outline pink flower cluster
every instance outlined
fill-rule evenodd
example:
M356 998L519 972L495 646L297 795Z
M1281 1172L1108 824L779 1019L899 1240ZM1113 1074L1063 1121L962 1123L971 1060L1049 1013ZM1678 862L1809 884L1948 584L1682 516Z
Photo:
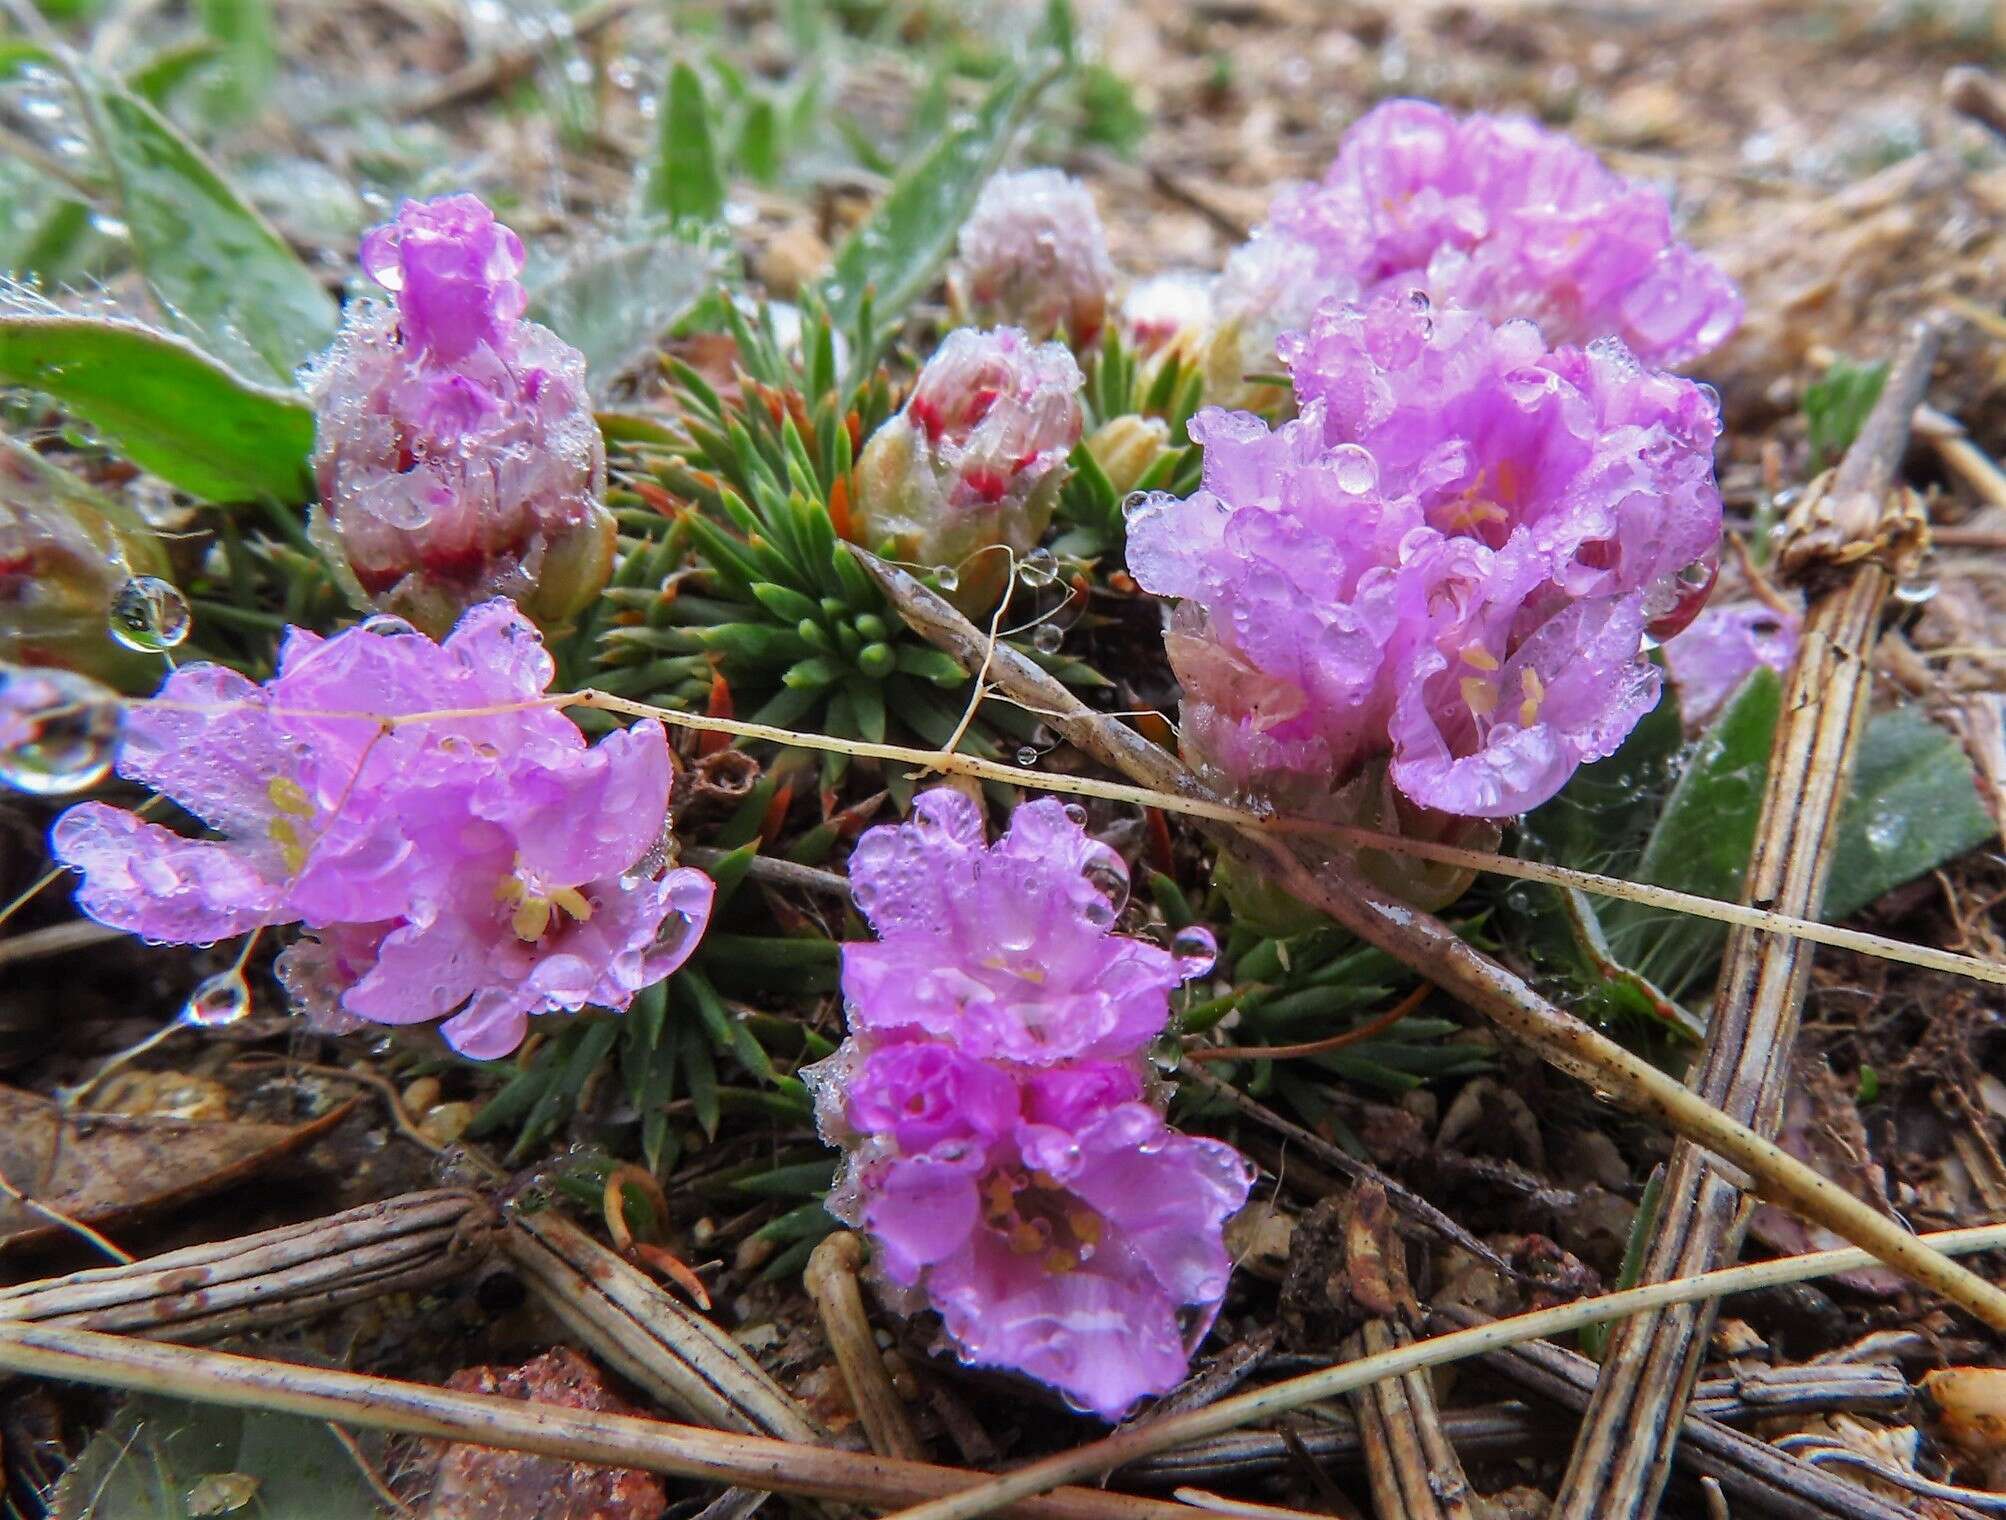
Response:
M1723 343L1740 324L1742 300L1728 276L1673 235L1669 206L1660 191L1622 178L1572 139L1524 119L1475 114L1461 119L1429 102L1400 99L1382 104L1353 124L1321 182L1285 192L1272 206L1269 221L1234 261L1260 264L1268 273L1248 283L1271 284L1274 270L1291 263L1315 284L1311 304L1334 295L1356 300L1420 287L1439 304L1467 306L1496 320L1530 317L1554 345L1618 336L1645 361L1666 366L1690 362Z
M546 329L524 319L523 246L477 197L465 194L403 204L395 221L367 233L361 248L362 267L393 295L393 304L353 301L335 344L307 380L316 411L315 467L322 501L314 536L352 579L357 597L441 635L463 609L496 595L510 596L539 624L556 625L571 617L602 588L610 571L617 530L603 502L606 457L586 393L584 357Z
M1530 322L1492 323L1468 310L1435 310L1416 292L1357 307L1327 302L1306 330L1282 339L1300 415L1276 428L1250 414L1206 410L1191 425L1205 449L1203 488L1185 500L1161 494L1139 505L1129 522L1129 567L1147 589L1180 599L1166 643L1184 689L1184 745L1227 784L1291 806L1315 807L1379 765L1411 804L1466 818L1510 817L1552 797L1579 763L1608 755L1656 700L1660 677L1645 655L1646 636L1667 637L1695 614L1709 586L1722 517L1711 457L1719 426L1716 401L1694 383L1642 368L1618 342L1549 350Z
M1231 1147L1168 1129L1143 1054L1168 1024L1170 990L1210 966L1210 953L1186 958L1110 931L1128 886L1122 861L1052 799L1018 807L1008 832L987 848L979 808L945 787L917 797L911 823L867 832L850 862L852 891L880 938L845 946L843 980L852 1034L836 1055L809 1071L825 1136L850 1154L829 1208L873 1237L882 1275L909 1307L932 1307L965 1362L1019 1371L1056 1387L1076 1406L1115 1420L1141 1398L1174 1388L1216 1313L1230 1276L1222 1224L1246 1199L1252 1172Z
M1106 320L1116 278L1105 232L1090 192L1079 180L1052 168L995 175L987 182L971 215L961 228L949 284L958 306L976 326L1007 324L1026 328L1035 338L1049 339L1063 331L1074 347L1084 350L1096 341Z
M1035 546L1049 524L1067 474L1066 459L1083 434L1082 375L1072 355L1058 343L1033 343L1021 329L959 329L951 333L926 363L903 410L872 433L858 462L857 535L868 548L888 545L899 559L953 568L957 576L956 602L972 614L992 606L1008 579L1008 560L994 549L1006 545L1020 557Z
M325 1028L446 1020L442 1033L464 1055L499 1058L522 1043L530 1015L598 1006L617 1010L688 957L708 918L713 884L694 869L663 870L672 766L663 729L650 720L589 745L574 722L540 700L555 670L535 628L504 599L473 608L441 644L384 615L325 639L298 628L286 635L276 676L261 685L219 665L183 666L128 717L117 770L172 799L221 837L190 837L101 802L67 810L52 831L55 857L84 875L76 900L93 919L158 941L202 944L297 920L311 931L280 956L279 973L301 1008ZM447 715L393 726L385 718L434 711Z

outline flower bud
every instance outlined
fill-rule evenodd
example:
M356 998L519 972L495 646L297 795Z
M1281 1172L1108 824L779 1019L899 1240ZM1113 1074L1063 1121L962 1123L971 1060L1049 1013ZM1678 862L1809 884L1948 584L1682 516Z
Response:
M342 332L309 381L316 412L315 467L322 500L312 530L358 601L396 613L436 636L469 606L506 594L543 627L562 624L591 601L611 573L616 525L603 505L605 451L589 406L583 356L538 324L522 320L521 241L472 195L403 204L395 221L364 236L361 263L394 297L391 305L365 300L351 304Z
M1168 424L1161 419L1128 414L1112 418L1097 429L1087 441L1088 450L1109 481L1117 497L1125 497L1134 491L1147 473L1168 450L1170 435Z
M998 175L989 180L960 234L949 285L960 313L975 325L1014 324L1041 340L1063 333L1079 349L1094 343L1106 321L1115 278L1105 232L1088 189L1079 181L1052 168Z
M1049 524L1067 473L1065 461L1082 434L1081 374L1070 353L1056 343L1033 344L1021 330L1005 328L992 331L958 330L950 334L924 368L903 410L873 433L858 462L857 532L861 542L905 561L950 566L958 573L954 601L974 616L993 606L1008 578L1008 560L999 545L1021 557L1034 547Z

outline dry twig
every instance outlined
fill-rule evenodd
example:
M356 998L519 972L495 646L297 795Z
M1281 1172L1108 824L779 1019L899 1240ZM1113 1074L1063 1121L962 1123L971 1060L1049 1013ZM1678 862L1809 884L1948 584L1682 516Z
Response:
M1924 325L1911 338L1844 461L1806 494L1781 561L1810 584L1813 594L1768 765L1761 816L1744 888L1747 900L1795 914L1814 914L1822 902L1853 757L1871 697L1871 659L1882 602L1918 549L1921 529L1896 478L1913 414L1925 388L1936 347L1935 329ZM1701 1303L1626 1322L1616 1332L1555 1505L1556 1520L1614 1520L1653 1513L1669 1473L1681 1411L1700 1370L1714 1308ZM1812 951L1802 940L1736 929L1728 937L1697 1077L1697 1096L1766 1136L1779 1125ZM1736 1255L1746 1222L1745 1181L1689 1139L1680 1140L1667 1170L1640 1280L1656 1281L1703 1271Z

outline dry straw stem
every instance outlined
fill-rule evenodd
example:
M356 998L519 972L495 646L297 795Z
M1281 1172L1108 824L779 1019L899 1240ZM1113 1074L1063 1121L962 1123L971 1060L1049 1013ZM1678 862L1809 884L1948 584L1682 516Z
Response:
M0 1319L180 1341L201 1341L288 1325L388 1293L423 1291L459 1275L486 1258L484 1242L494 1216L480 1196L462 1190L438 1190L397 1196L316 1221L189 1248L122 1266L90 1270L0 1290Z
M1522 980L1472 947L1439 919L1398 902L1364 880L1346 860L1326 853L1300 858L1296 841L1276 836L1257 822L1234 817L1207 829L1221 850L1481 1012L1537 1050L1546 1061L1592 1085L1635 1114L1656 1120L1747 1171L1768 1199L1871 1250L1875 1256L1998 1329L2006 1329L2006 1293L1922 1244L1911 1234L1748 1127L1699 1098L1666 1073L1541 997ZM1006 647L996 649L991 666L999 691L1040 712L1087 756L1142 781L1153 791L1221 806L1181 762L1127 727L1095 713L1027 658ZM864 553L858 557L913 627L971 669L981 662L982 635L950 605L907 575Z
M839 1230L819 1243L810 1257L802 1277L818 1311L828 1341L873 1450L880 1455L919 1460L925 1452L893 1384L867 1318L857 1275L863 1260L863 1247L854 1233Z
M697 1481L885 1506L918 1504L907 1516L963 1520L999 1511L1039 1520L1189 1520L1189 1511L1173 1504L1061 1486L1373 1383L1671 1303L1742 1292L1861 1268L1873 1262L1870 1252L1847 1249L1786 1258L1607 1295L1436 1337L1148 1423L994 1479L956 1469L625 1416L591 1413L361 1375L46 1325L0 1323L0 1370L189 1400L293 1414L349 1425L525 1451L566 1460L645 1469ZM1962 1254L2006 1246L2006 1226L1986 1226L1924 1237L1947 1254Z
M1586 891L1651 907L1794 936L1816 943L1997 985L2006 985L2006 964L1736 903L1583 871L1307 818L1253 811L1221 800L1194 781L1186 792L1029 769L966 754L846 739L759 723L692 714L587 689L553 695L533 704L407 713L384 721L391 727L463 716L487 716L525 706L579 707L661 721L665 725L818 751L830 751L1047 792L1120 802L1274 835L1331 840L1513 878ZM1027 702L1041 717L1117 728L1110 718L1087 709L1063 687L1052 681L1049 690L1061 694L1064 712ZM999 666L1014 667L1014 674L993 684L1010 697L1029 680L1050 681L1040 669L1000 644L994 657ZM899 575L919 599L933 594L863 552L851 550L886 575ZM935 630L913 623L945 648L957 652L944 619ZM301 716L370 718L378 715L358 712L301 712ZM979 646L987 643L981 634L954 614ZM1080 745L1080 736L1068 729L1067 738ZM1136 742L1163 753L1136 735Z
M683 1306L646 1276L554 1210L511 1216L504 1239L506 1254L565 1327L619 1373L668 1408L717 1429L812 1445L828 1438L806 1411L735 1341L710 1320Z
M1381 1355L1343 1364L1230 1398L1208 1407L1129 1429L993 1478L981 1486L897 1514L893 1520L973 1520L1061 1484L1090 1479L1176 1447L1348 1393L1371 1382L1545 1338L1676 1303L1724 1296L1854 1269L1873 1263L1872 1253L1850 1248L1752 1264L1666 1283L1648 1285L1432 1337ZM1935 1250L1959 1255L2006 1245L2006 1224L1937 1233L1922 1238ZM12 1355L0 1336L0 1366Z
M1716 1480L1729 1500L1784 1520L1903 1520L1914 1512L1856 1483L1834 1476L1758 1437L1742 1433L1688 1408L1685 1412L1675 1452L1678 1467L1690 1477ZM1482 1360L1505 1380L1577 1412L1586 1409L1596 1385L1599 1366L1588 1358L1549 1343L1532 1343L1488 1354ZM1466 1309L1449 1309L1448 1317L1465 1326L1487 1322L1481 1315ZM1803 1405L1775 1405L1764 1412L1771 1418ZM1834 1368L1791 1369L1830 1379ZM1897 1371L1893 1377L1906 1404L1909 1390ZM1847 1369L1841 1382L1851 1382L1861 1369ZM1832 1408L1829 1400L1813 1407Z
M1919 548L1897 475L1912 416L1926 388L1937 336L1927 324L1912 333L1852 447L1838 468L1806 494L1807 508L1792 517L1823 549L1805 553L1794 537L1779 556L1811 584L1812 599L1792 668L1766 773L1761 813L1744 888L1750 899L1796 915L1815 911L1824 896L1854 754L1871 704L1872 658L1882 602ZM1681 1412L1696 1381L1714 1319L1712 1304L1697 1304L1627 1321L1614 1336L1554 1507L1557 1520L1616 1520L1653 1513L1669 1476ZM1737 928L1729 935L1696 1074L1697 1096L1766 1136L1777 1132L1813 953L1803 940ZM1750 1207L1740 1182L1701 1147L1682 1139L1670 1161L1639 1277L1653 1282L1702 1271L1737 1256ZM1854 558L1862 544L1877 552Z

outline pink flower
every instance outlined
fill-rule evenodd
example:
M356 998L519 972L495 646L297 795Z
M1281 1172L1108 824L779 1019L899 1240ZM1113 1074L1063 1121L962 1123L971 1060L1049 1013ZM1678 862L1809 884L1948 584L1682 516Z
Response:
M933 1309L965 1362L1017 1371L1055 1386L1073 1405L1116 1420L1142 1398L1175 1388L1215 1316L1230 1273L1223 1223L1246 1199L1253 1173L1231 1147L1169 1130L1142 1054L1169 1021L1168 992L1180 977L1168 953L1107 932L1119 905L1103 894L1117 867L1062 808L1048 800L1019 807L1008 834L985 850L979 810L961 794L943 788L918 797L912 824L868 832L852 860L853 891L883 940L845 947L844 983L852 1034L835 1056L804 1073L816 1092L823 1135L849 1154L829 1209L873 1238L877 1268L903 1305ZM915 986L932 969L945 979Z
M583 357L545 328L523 320L522 243L475 196L458 194L427 203L405 202L394 222L371 231L362 242L363 267L395 297L391 307L366 299L351 303L341 335L307 380L316 410L315 466L322 500L313 533L349 577L357 600L407 617L432 634L443 634L462 610L498 594L511 596L540 624L561 624L592 599L610 572L616 529L603 503L605 453L587 398Z
M531 1015L596 1005L617 1010L688 957L707 918L712 884L699 871L662 871L657 861L667 822L670 758L660 725L648 721L589 745L570 718L539 701L554 671L535 629L504 599L472 609L442 644L391 618L377 618L326 639L295 628L283 644L277 676L261 685L216 665L186 665L129 716L117 769L173 799L221 837L190 837L99 802L69 809L53 830L54 854L84 875L77 902L96 920L163 942L205 943L292 921L311 931L281 957L280 974L305 1011L330 1027L446 1020L442 1031L457 1050L487 1059L520 1044ZM434 711L455 715L388 727L385 717Z
M952 788L938 788L916 797L912 823L868 830L852 855L849 874L856 903L877 931L878 941L845 946L843 984L853 1032L877 1037L950 1039L966 1055L1035 1064L1132 1054L1160 1034L1168 1018L1168 995L1185 977L1171 952L1109 931L1128 894L1127 869L1117 853L1089 837L1058 802L1046 798L1017 808L1008 832L987 846L979 808Z
M1159 494L1130 516L1129 567L1146 589L1181 599L1166 644L1184 689L1184 747L1228 785L1290 807L1312 807L1383 772L1409 804L1467 818L1506 818L1552 797L1578 764L1609 754L1656 699L1659 676L1644 654L1645 631L1666 631L1695 610L1694 564L1706 565L1721 530L1711 451L1719 426L1714 402L1692 383L1642 369L1618 343L1548 351L1530 323L1492 324L1467 310L1431 311L1425 299L1386 296L1364 309L1327 302L1306 331L1282 339L1301 415L1276 428L1249 414L1207 410L1191 426L1206 450L1203 489L1185 500Z
M955 601L972 614L992 607L1008 578L1008 561L996 548L1007 545L1020 558L1036 545L1049 523L1068 472L1066 459L1083 434L1082 375L1070 352L1057 343L1034 344L1017 328L961 329L949 334L922 370L904 409L871 434L858 463L858 538L869 547L885 546L898 558L956 570Z
M1666 642L1662 653L1679 696L1682 722L1690 731L1705 728L1747 678L1764 665L1782 675L1795 657L1802 617L1753 599L1706 608L1685 630Z
M1355 300L1421 287L1439 304L1463 305L1497 320L1531 317L1553 345L1617 336L1648 363L1685 364L1722 344L1739 325L1743 303L1733 284L1716 266L1674 237L1668 203L1658 190L1621 178L1573 140L1524 119L1475 114L1460 119L1428 101L1396 100L1379 105L1350 128L1322 181L1280 195L1253 246L1281 241L1313 252L1316 298L1336 295Z
M1057 170L1047 168L995 175L987 181L972 213L962 226L949 282L959 307L976 326L1009 325L1024 328L1036 339L1049 339L1063 332L1082 351L1096 341L1106 320L1115 277L1106 236L1090 192L1082 182Z

